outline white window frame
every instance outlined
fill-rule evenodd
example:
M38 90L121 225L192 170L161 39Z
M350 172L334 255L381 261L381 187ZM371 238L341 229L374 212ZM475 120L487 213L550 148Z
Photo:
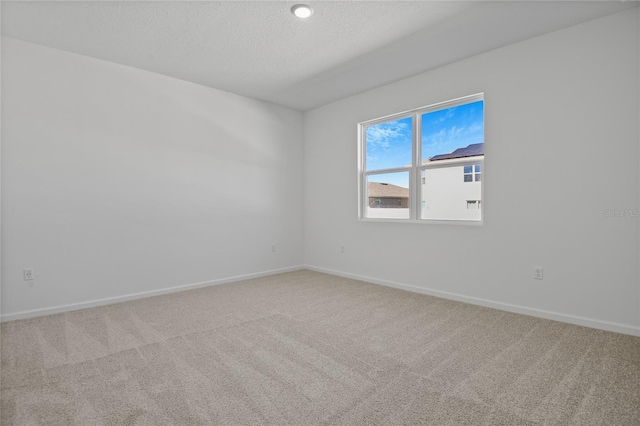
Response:
M444 163L440 164L422 165L421 115L427 113L475 102L485 100L484 93L475 94L451 100L358 123L358 221L368 222L420 223L425 224L464 225L480 226L484 225L484 209L480 209L481 213L481 220L439 219L420 219L422 204L422 170L439 167L445 167ZM399 167L366 171L366 131L367 127L396 120L412 117L412 164ZM392 173L409 172L409 218L369 218L365 216L366 208L368 204L366 184L369 176ZM481 164L481 174L485 174L484 158L458 163L462 165ZM481 176L481 200L485 202L485 176Z

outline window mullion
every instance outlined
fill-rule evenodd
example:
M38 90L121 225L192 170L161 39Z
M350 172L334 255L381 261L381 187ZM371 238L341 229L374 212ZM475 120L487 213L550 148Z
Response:
M415 220L421 216L419 214L421 186L419 168L421 161L421 147L419 141L420 141L421 127L420 114L417 112L413 112L413 132L412 136L413 150L412 179L411 203L410 204L411 208L410 213L411 220Z
M363 175L368 176L379 174L384 174L400 172L410 172L411 167L400 167L396 168L382 169L377 170L365 171Z

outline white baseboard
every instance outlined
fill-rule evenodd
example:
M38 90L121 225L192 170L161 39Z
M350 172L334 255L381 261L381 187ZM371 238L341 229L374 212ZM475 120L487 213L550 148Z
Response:
M309 265L300 265L291 267L237 276L149 291L78 303L0 315L0 322L18 320L111 304L131 300L210 286L223 284L299 270L306 269L329 274L423 294L511 312L573 324L582 326L636 336L640 336L640 327L592 319L499 302L405 284Z
M640 327L636 326L604 321L532 308L499 302L452 293L409 285L386 280L382 280L371 277L353 274L309 265L305 265L304 268L315 271L376 284L428 295L506 311L521 314L578 325L602 330L615 332L635 336L640 336Z
M113 297L78 303L25 311L1 315L0 322L31 318L41 316L82 309L111 304L126 301L177 292L204 287L229 283L272 275L304 269L303 265L243 275L190 284L176 286L168 288Z

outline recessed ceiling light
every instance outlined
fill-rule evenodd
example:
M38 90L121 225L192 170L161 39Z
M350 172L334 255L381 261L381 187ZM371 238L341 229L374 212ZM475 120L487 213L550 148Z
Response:
M306 5L302 4L297 4L299 5L296 5L291 8L291 12L297 17L301 19L305 19L310 17L313 13L313 9L310 7Z

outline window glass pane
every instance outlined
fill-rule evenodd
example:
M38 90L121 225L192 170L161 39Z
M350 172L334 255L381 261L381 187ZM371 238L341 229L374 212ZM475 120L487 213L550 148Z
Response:
M476 174L475 177L475 181L481 181L481 174Z
M481 220L480 202L482 189L480 184L468 183L473 181L474 174L466 174L462 182L460 179L464 166L457 164L450 164L445 167L426 167L421 170L421 177L425 177L426 185L421 185L419 189L421 198L419 218L433 220L453 220L476 221Z
M481 173L481 166L480 164L476 164L475 166L474 164L475 172L479 173L480 171Z
M472 173L472 166L464 166L464 173Z
M410 215L409 210L409 172L400 172L396 173L392 173L368 175L366 181L366 205L365 218L388 218L409 219Z
M427 113L421 115L422 132L421 136L422 152L422 164L431 160L438 160L467 157L473 155L482 155L484 139L484 117L483 113L484 105L483 100Z
M392 168L410 166L412 165L412 117L400 119L366 127L366 171Z

